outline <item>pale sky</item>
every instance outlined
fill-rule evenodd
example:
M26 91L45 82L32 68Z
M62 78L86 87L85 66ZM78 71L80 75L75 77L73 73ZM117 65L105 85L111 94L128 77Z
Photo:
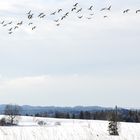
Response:
M0 104L13 103L22 105L24 104L50 106L48 105L61 106L72 106L81 105L90 106L95 105L112 107L116 105L123 107L133 107L140 108L140 36L140 13L136 14L136 10L140 8L140 0L94 0L87 0L85 3L85 0L39 0L5 0L0 3L0 22L4 21L7 23L11 21L15 24L23 20L23 24L17 31L10 35L8 33L9 25L5 27L0 23ZM53 20L59 18L71 9L76 2L79 3L78 8L83 8L82 12L78 14L74 13L70 13L68 17L63 21L61 22L58 28ZM37 27L33 32L28 25L29 21L26 14L30 10L35 13L34 18L31 20ZM63 9L62 13L54 16L50 16L50 13L60 8ZM47 16L43 19L36 18L40 12L44 12ZM100 11L101 8L108 7L112 5L111 11ZM127 14L122 14L124 9L131 9ZM92 13L94 13L93 18L89 20L87 16ZM86 10L93 4L93 12ZM82 15L84 15L84 19L79 19L76 17ZM109 18L102 18L107 15Z

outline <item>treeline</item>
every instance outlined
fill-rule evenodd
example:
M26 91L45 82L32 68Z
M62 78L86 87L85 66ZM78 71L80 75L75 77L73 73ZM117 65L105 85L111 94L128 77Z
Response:
M112 110L105 110L101 111L92 112L88 111L81 111L72 113L66 112L57 112L57 111L52 114L48 114L47 112L43 113L38 113L34 115L37 117L46 117L57 118L74 119L80 119L97 120L108 120L110 115L112 112ZM122 109L118 110L118 121L125 122L140 122L140 111L131 110L127 110ZM28 115L27 113L26 115Z

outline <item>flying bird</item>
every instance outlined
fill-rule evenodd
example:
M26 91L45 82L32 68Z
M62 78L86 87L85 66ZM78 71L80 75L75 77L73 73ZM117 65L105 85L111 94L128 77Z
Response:
M55 12L54 12L49 15L55 15L57 13Z
M106 7L101 9L100 11L109 10L110 11L112 6L110 5L107 9Z
M54 22L58 22L60 20L58 19L56 20L54 20Z
M72 6L76 7L78 4L79 3L76 3Z
M82 11L82 8L79 9L79 11L78 9L76 13L78 13Z
M41 13L37 16L40 17L45 14L43 13Z
M12 31L8 33L10 34L14 33L12 32Z
M57 24L56 25L56 26L60 26L60 23L59 23Z
M29 26L33 24L31 21L28 25L29 25Z
M4 24L5 21L2 21L1 24Z
M89 10L92 10L93 6L91 6L87 9Z
M12 24L12 21L8 23L8 24Z
M7 26L7 24L4 24L3 27Z
M139 9L135 11L137 12L136 13L140 12L140 9Z
M32 19L33 18L33 14L29 15L28 14L28 19Z
M79 19L83 18L83 16L78 16Z
M16 29L20 27L16 26L14 27L14 31Z
M111 5L106 9L110 11L112 6Z
M31 10L26 14L30 15L31 14Z
M68 16L69 12L67 12L64 16L66 16L64 17Z
M58 9L57 13L58 12L59 14L62 10L63 9Z
M35 26L31 28L33 29L32 30L36 29L36 26Z
M104 16L104 18L107 18L109 16Z
M127 13L131 10L129 9L127 9L123 11L123 13Z
M43 14L45 15L40 16L40 18L43 18L47 15Z
M76 7L75 7L70 10L72 11L76 10Z
M11 28L7 31L12 31L13 28Z
M18 23L16 24L18 25L22 25L23 23L23 21L22 21Z

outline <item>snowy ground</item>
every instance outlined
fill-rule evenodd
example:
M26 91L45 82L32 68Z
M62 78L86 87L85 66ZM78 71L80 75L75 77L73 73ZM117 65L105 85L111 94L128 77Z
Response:
M0 140L140 140L140 124L132 123L120 123L120 136L109 136L108 133L108 122L106 121L83 120L73 120L59 119L45 118L25 117L21 117L21 122L20 120L19 126L9 127L0 127ZM45 126L39 126L37 122L41 120L42 120L47 123L46 124Z

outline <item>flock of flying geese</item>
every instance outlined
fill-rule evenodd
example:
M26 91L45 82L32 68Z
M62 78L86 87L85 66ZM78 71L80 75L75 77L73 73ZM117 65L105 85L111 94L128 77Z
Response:
M61 21L62 21L68 17L71 12L73 12L77 14L78 15L76 15L78 19L80 19L84 18L83 13L82 15L83 8L79 7L79 3L75 3L71 9L67 12L66 12L58 18L53 20L54 23L55 21L56 26L60 26ZM19 28L24 24L24 21L21 21L15 24L14 25L13 21L8 22L4 21L0 22L0 23L2 26L3 27L8 27L8 34L11 34ZM33 18L34 20L35 15L31 10L27 13L26 14L28 21L27 25L31 28L32 31L36 29L37 27L32 21ZM90 19L92 19L94 14L93 11L93 5L89 6L87 9L89 12L90 10L89 16L85 18ZM49 14L50 16L54 16L64 11L62 10L64 9L59 9ZM48 17L48 15L42 12L40 13L35 17L42 19L46 17L47 15ZM109 7L105 7L99 10L102 11L111 11L112 6L110 5ZM129 9L125 9L123 12L124 14L129 12L131 10ZM137 13L135 14L140 13L140 9L139 9L135 11ZM105 15L104 14L103 18L107 18L109 16Z

